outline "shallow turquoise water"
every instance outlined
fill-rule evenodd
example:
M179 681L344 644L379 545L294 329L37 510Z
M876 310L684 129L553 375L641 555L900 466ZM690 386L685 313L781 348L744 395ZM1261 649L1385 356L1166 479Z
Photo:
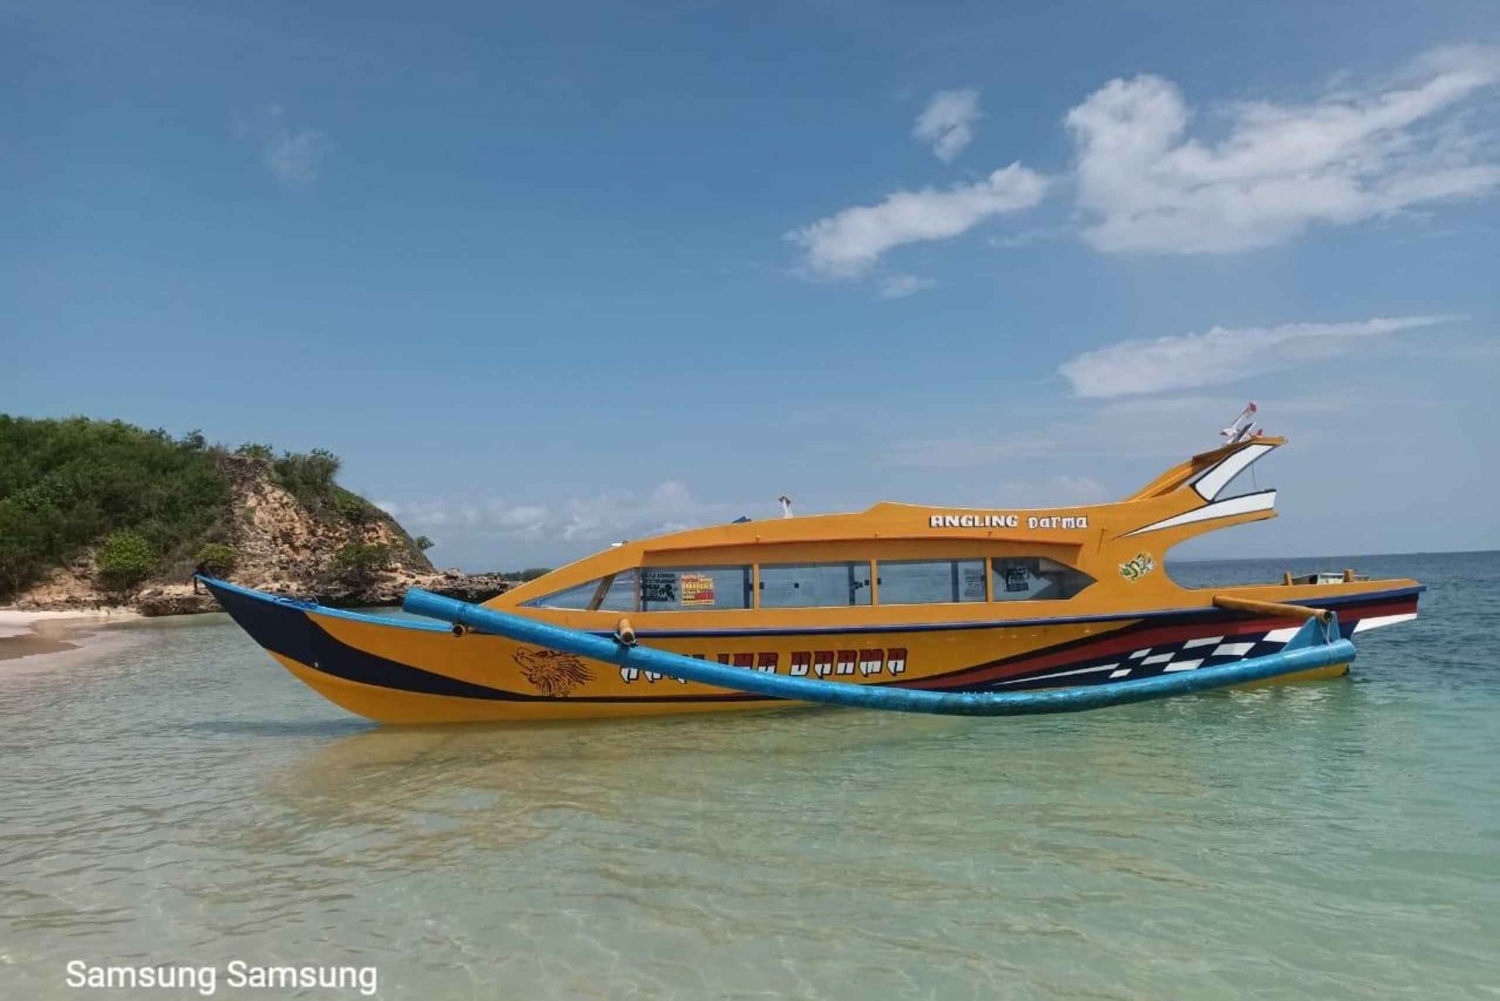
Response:
M227 962L377 965L380 997L651 998L1493 998L1500 995L1500 731L1500 554L1320 559L1307 565L1422 578L1430 587L1417 622L1361 635L1354 677L1251 693L1214 694L1064 718L966 720L819 710L610 724L381 730L348 716L304 688L220 616L109 628L92 649L0 664L0 998L83 997L65 984L65 963L218 965L218 996L274 996L225 987ZM1276 579L1286 563L1174 564L1184 584ZM136 997L197 996L191 992L139 991Z

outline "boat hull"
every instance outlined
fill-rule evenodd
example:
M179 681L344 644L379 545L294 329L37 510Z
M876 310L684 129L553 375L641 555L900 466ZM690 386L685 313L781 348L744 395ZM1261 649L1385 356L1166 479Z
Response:
M295 676L329 700L354 713L385 723L412 724L602 718L694 712L784 708L794 703L644 673L479 633L457 636L443 625L335 610L209 581L207 585L243 629ZM1279 652L1301 623L1295 619L1253 618L1210 607L1157 610L1131 614L812 631L764 630L640 633L643 644L745 668L854 684L895 685L944 691L1016 691L1129 681ZM1370 625L1400 621L1415 614L1420 586L1319 599L1338 612L1345 637ZM1345 664L1276 679L1275 683L1344 674Z

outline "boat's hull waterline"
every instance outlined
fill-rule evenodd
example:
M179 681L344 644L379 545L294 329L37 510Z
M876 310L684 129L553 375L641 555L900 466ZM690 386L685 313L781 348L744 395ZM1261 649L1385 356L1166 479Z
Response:
M210 579L205 582L237 623L292 673L324 697L350 711L381 722L402 724L592 718L769 707L786 703L773 697L681 680L639 664L625 666L481 631L457 635L445 625L354 613L259 593ZM819 635L674 636L640 633L639 644L710 662L750 660L749 672L948 693L995 693L1124 685L1237 664L1282 653L1305 623L1298 618L1256 618L1210 608L1078 622L998 624L952 631L901 628ZM1414 614L1418 595L1415 588L1357 596L1358 600L1323 602L1339 614L1339 638L1347 640L1363 622ZM1348 661L1343 658L1229 683L1306 680L1346 673ZM833 650L833 673L792 673L801 647L815 654ZM775 652L776 671L757 671L754 663L769 661ZM904 662L894 676L893 650Z
M1229 495L1230 483L1284 440L1256 435L1243 417L1225 432L1230 443L1182 462L1121 502L1028 511L955 509L884 503L860 513L738 522L623 543L473 607L414 592L409 607L444 622L356 614L204 580L227 611L265 649L314 690L354 713L393 724L592 718L775 707L807 701L924 711L1021 712L1095 707L1216 687L1326 677L1346 672L1355 632L1414 618L1422 586L1414 580L1372 581L1346 570L1268 584L1196 590L1179 587L1163 569L1168 550L1206 531L1274 518L1275 490ZM642 648L630 651L610 637L628 631ZM1304 623L1316 613L1321 640Z

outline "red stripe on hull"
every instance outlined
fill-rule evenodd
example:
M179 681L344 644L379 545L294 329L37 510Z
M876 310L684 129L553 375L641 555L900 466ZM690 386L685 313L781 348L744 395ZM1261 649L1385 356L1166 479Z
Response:
M982 665L912 683L903 687L939 689L980 685L1007 680L1022 675L1128 654L1144 648L1168 645L1202 637L1221 636L1227 641L1237 637L1262 634L1275 629L1299 627L1306 619L1282 618L1262 618L1129 630L1123 636L1113 632L1092 643L1084 643L996 664ZM1347 633L1362 618L1417 612L1418 601L1413 597L1348 608L1340 614L1341 631Z

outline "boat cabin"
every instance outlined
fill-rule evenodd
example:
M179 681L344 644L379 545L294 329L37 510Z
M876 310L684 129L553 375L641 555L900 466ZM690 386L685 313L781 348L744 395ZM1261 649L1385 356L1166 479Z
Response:
M1045 556L969 557L812 562L771 562L631 567L523 602L521 607L585 611L644 612L855 607L1009 601L1068 600L1096 582L1089 574Z

